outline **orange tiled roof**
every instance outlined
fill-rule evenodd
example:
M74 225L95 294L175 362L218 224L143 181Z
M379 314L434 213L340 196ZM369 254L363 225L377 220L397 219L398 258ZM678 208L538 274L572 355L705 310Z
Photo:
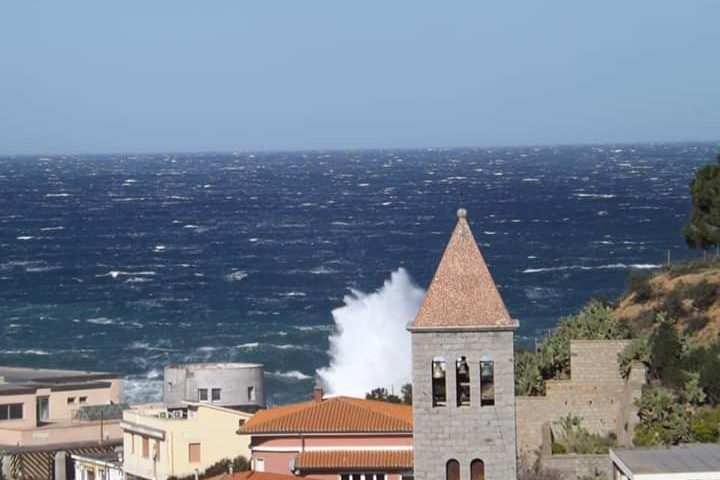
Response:
M327 471L373 469L394 470L408 470L413 468L413 452L409 450L374 450L338 451L312 451L300 453L295 461L295 467L301 471Z
M239 433L252 434L275 433L412 433L412 407L405 405L392 404L384 402L347 397L333 397L320 402L310 401L259 411L239 429Z
M458 213L458 220L429 288L424 301L411 329L454 327L511 327L515 325L508 312L476 242L466 218L466 211L462 208Z
M296 476L265 472L246 471L230 474L222 474L218 476L209 478L209 480L292 480L298 480ZM305 477L306 480L312 480L311 478Z

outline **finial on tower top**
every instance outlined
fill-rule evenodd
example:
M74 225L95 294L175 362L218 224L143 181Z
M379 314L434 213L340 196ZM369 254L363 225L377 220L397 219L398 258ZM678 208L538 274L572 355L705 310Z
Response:
M460 218L466 218L467 216L467 212L465 208L459 208L457 212L457 217Z

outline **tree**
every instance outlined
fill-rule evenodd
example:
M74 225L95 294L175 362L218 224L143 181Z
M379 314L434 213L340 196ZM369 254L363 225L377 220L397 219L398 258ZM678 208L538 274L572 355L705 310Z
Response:
M680 368L682 352L682 344L674 327L667 321L662 321L655 332L651 336L649 342L650 363L656 377L662 380L665 385L677 387L683 386L684 382L684 377L682 369Z
M379 387L374 389L367 393L365 398L371 400L383 401L390 403L402 403L401 398L396 395L389 393L386 388Z
M671 390L661 387L652 387L644 390L640 400L638 414L640 421L635 430L634 442L635 446L659 445L675 445L679 443L688 441L690 437L689 419L687 410Z
M705 248L720 244L720 164L717 165L706 165L698 171L689 186L692 199L692 208L690 221L683 227L683 233L688 245L693 248ZM718 154L718 162L720 163L720 154Z
M411 383L407 383L402 386L401 391L402 399L402 403L406 405L412 405L413 394L412 385Z

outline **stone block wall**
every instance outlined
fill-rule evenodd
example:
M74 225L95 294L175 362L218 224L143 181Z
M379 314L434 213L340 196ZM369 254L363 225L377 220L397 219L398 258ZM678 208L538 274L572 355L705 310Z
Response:
M637 422L637 409L633 403L640 396L645 380L645 367L641 364L634 364L629 379L623 379L618 369L617 356L631 342L627 340L585 340L571 342L571 379L546 382L546 396L516 397L518 454L531 461L543 450L543 425L553 426L556 421L569 414L582 418L582 425L591 432L606 435L611 432L617 434L620 444L628 444L632 437L632 432Z

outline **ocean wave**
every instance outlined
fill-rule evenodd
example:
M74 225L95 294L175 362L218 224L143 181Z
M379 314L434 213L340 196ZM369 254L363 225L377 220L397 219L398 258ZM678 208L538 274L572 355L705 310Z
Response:
M529 268L522 271L522 273L529 274L551 272L557 271L580 270L586 271L589 270L605 270L628 269L655 269L663 267L659 264L631 264L617 263L615 264L601 265L597 266L575 265L553 267L537 268Z
M95 318L92 318L84 320L88 323L100 325L108 325L113 324L116 322L114 320L106 317L99 317Z
M288 372L277 371L271 372L269 375L283 378L297 380L305 380L314 378L301 372L297 370L287 371Z
M71 195L67 193L49 193L44 195L47 198L61 198L70 197Z
M319 266L321 267L317 267L310 270L310 274L311 273L316 275L331 274L337 273L337 271L330 268L323 266Z
M65 227L61 226L58 226L54 227L44 227L39 230L44 232L47 231L58 231L65 230Z
M104 274L98 274L94 276L99 277L104 277L109 276L115 279L121 276L153 276L157 274L155 271L141 271L137 272L119 271L113 271L108 272Z
M282 296L289 297L305 297L308 295L304 292L300 291L292 291L284 293L283 292Z
M255 349L259 347L259 343L257 342L249 342L247 343L236 345L236 348L247 349Z
M574 193L573 195L576 197L580 198L597 199L609 199L616 198L617 195L613 194L590 193Z
M51 353L45 350L35 349L27 349L25 350L0 350L0 354L11 355L26 355L47 356Z
M229 281L241 281L248 277L248 275L246 272L238 270L239 271L234 271L231 273L225 276L226 280Z

